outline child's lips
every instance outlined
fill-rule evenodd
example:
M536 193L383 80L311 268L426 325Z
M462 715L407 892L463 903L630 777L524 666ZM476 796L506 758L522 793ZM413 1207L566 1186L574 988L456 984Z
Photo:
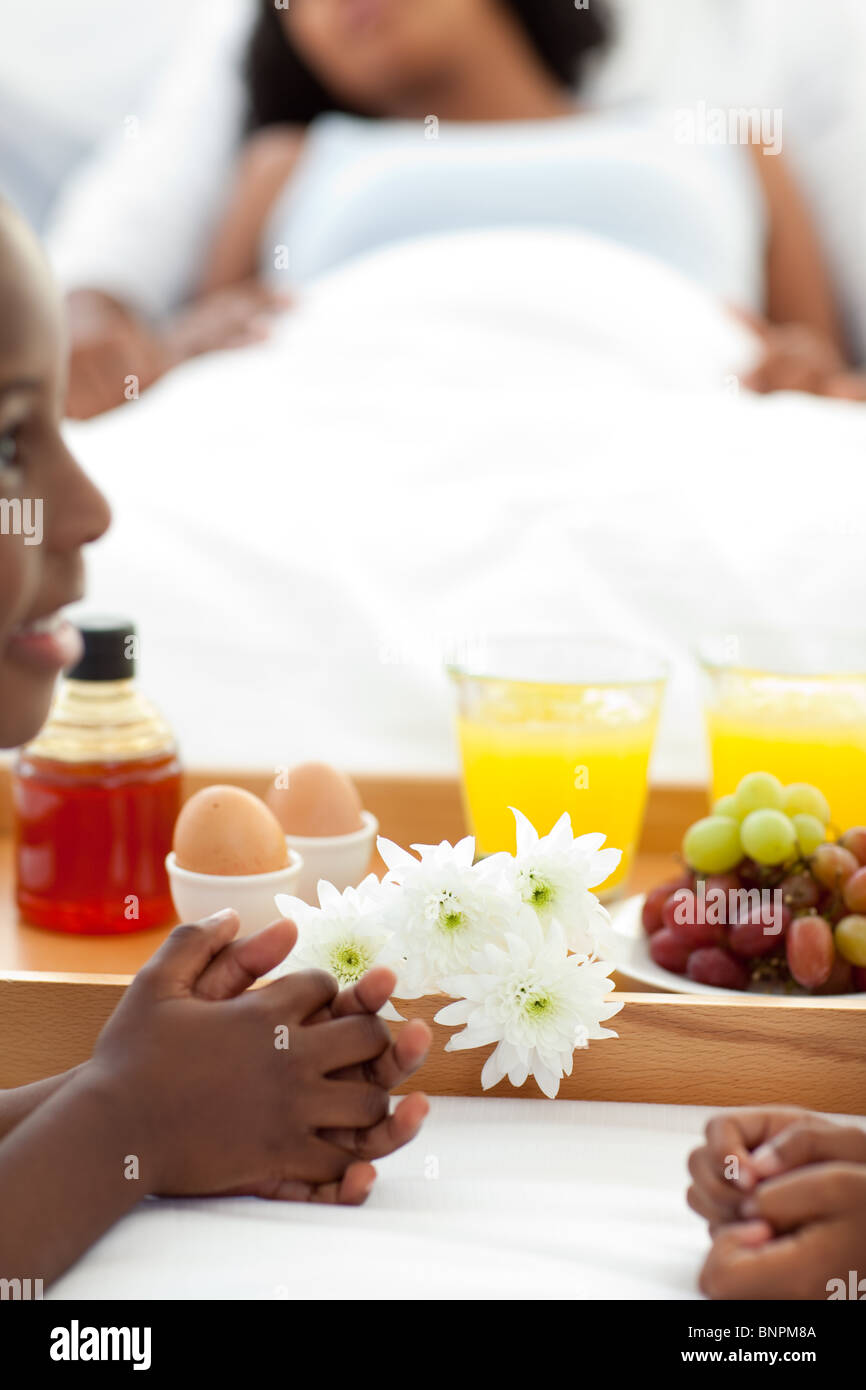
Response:
M83 654L83 642L77 629L58 612L21 626L13 632L7 642L5 654L7 659L36 672L55 675L77 663Z

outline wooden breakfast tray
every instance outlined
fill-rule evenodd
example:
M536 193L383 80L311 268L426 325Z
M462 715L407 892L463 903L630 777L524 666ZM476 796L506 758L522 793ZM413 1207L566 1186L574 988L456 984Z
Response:
M752 996L710 997L657 993L620 975L615 978L625 1007L612 1022L619 1039L596 1042L575 1056L572 1076L563 1080L561 1098L698 1105L795 1104L837 1113L866 1113L866 1008L858 1001L761 999ZM75 937L19 924L13 904L9 770L0 767L0 1088L19 1085L68 1068L87 1058L99 1031L131 978L167 933L163 929L110 938ZM458 839L466 830L456 778L360 777L356 779L365 806L379 818L381 833L405 845ZM670 877L676 850L685 827L706 811L704 794L695 788L659 787L651 790L645 830L631 885L637 891ZM431 1021L446 999L432 997L406 1004L401 1011L430 1022L435 1039L428 1062L407 1087L443 1095L481 1095L480 1074L488 1049L446 1053L443 1046L452 1032ZM262 794L266 776L219 771L190 775L188 791L217 782L231 782ZM506 1080L488 1094L537 1097L541 1094L532 1080L515 1092Z

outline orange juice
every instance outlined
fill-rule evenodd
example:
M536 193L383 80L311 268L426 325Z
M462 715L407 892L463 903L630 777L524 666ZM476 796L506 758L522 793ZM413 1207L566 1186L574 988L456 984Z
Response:
M575 834L599 831L607 836L607 845L624 850L620 867L604 884L605 892L624 882L635 854L643 820L647 791L647 774L656 721L645 719L634 728L603 730L586 723L523 721L514 711L510 719L458 718L458 733L462 756L464 796L468 818L481 854L515 849L515 823L509 807L521 809L541 835L548 833L563 812L569 812Z
M574 834L603 833L607 846L623 850L622 863L604 885L605 896L618 889L626 879L637 848L647 796L647 773L664 688L665 668L653 655L607 641L572 637L486 638L462 662L448 667L458 695L457 730L462 760L464 805L479 855L516 850L513 807L525 814L541 836L547 834L565 811L570 815Z
M814 678L773 677L746 672L726 674L706 715L712 765L713 799L733 791L743 774L758 769L772 772L785 783L806 781L822 789L830 804L833 824L840 830L866 822L866 683L861 678L841 676Z

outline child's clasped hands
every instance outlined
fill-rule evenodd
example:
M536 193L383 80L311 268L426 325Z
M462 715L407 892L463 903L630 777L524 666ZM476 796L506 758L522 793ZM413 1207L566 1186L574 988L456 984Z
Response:
M700 1290L713 1299L820 1299L866 1297L866 1128L837 1122L796 1108L733 1109L715 1116L707 1125L705 1143L690 1155L688 1204L708 1221L713 1243L700 1276Z

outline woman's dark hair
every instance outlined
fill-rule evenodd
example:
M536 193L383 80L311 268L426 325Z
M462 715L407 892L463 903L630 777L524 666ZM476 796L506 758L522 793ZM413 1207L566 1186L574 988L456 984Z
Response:
M290 43L273 0L260 0L259 12L246 57L246 76L249 99L247 129L249 133L272 124L307 125L318 115L331 111L370 115L352 108L329 92L307 66ZM500 0L519 20L547 69L565 86L574 86L580 79L586 57L607 42L610 27L603 0L592 0L585 9L576 7L575 0Z

